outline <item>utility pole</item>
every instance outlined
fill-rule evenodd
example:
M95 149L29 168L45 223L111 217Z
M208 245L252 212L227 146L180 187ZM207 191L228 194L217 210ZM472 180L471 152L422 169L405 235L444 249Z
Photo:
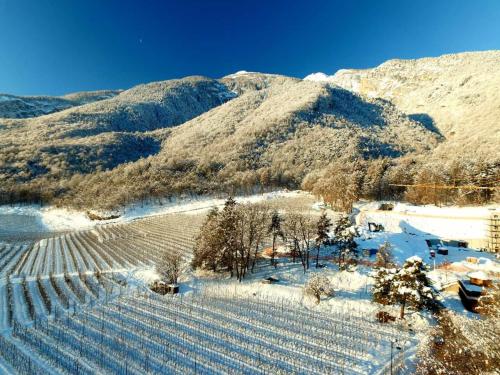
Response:
M395 342L391 341L391 345L390 360L390 374L393 375L393 347L394 343Z

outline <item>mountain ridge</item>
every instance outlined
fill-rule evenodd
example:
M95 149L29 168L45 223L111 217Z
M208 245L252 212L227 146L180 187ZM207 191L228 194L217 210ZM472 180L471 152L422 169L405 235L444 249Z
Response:
M321 77L310 75L306 79L319 79L369 97L379 97L391 101L403 112L416 118L420 117L423 121L436 128L447 138L447 142L435 151L442 157L453 148L463 147L465 152L479 152L486 157L491 156L495 157L495 148L500 142L500 127L497 122L500 115L500 94L497 89L500 85L500 51L493 51L468 52L416 59L391 59L372 69L344 69L337 71L334 75Z
M406 182L415 181L421 168L430 169L435 176L439 170L453 170L455 161L470 171L467 178L474 175L473 170L488 170L487 174L498 173L498 156L495 151L498 128L489 112L482 115L474 110L497 113L499 93L491 92L500 76L500 52L492 51L483 65L484 53L422 60L392 60L372 69L359 71L341 70L333 76L318 75L302 80L275 74L240 72L217 79L196 76L138 85L109 98L84 104L41 116L22 119L0 119L0 178L9 201L18 196L43 194L47 201L92 205L99 196L105 201L98 204L111 206L160 194L204 193L271 186L299 187L304 180L312 181L328 174L325 168L338 162L349 165L357 160L367 166L374 160L388 160L382 169L393 168L386 178ZM450 128L445 121L450 112L465 113L465 120L457 121ZM73 100L93 99L94 94L79 93L68 96ZM106 180L112 181L115 189L113 198L106 197ZM406 165L407 173L395 172L398 165ZM471 119L484 121L471 127ZM473 93L483 101L478 104Z

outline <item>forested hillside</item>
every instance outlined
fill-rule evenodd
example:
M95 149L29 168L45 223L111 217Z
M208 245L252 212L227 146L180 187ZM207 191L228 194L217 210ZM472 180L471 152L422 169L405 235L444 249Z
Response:
M76 106L110 98L118 95L120 91L114 90L101 90L103 91L84 92L69 94L62 97L38 96L18 96L6 94L0 94L0 118L28 118L40 116L56 112Z
M239 72L217 80L195 77L139 85L111 98L74 107L51 114L27 119L0 119L0 191L3 202L40 201L86 208L113 208L133 201L157 197L218 192L241 193L283 187L307 189L342 209L348 209L354 200L364 197L376 199L389 198L407 199L419 203L479 203L499 198L494 190L410 188L396 185L427 184L454 186L495 186L500 179L500 158L497 151L499 128L491 116L500 106L498 94L491 86L500 76L493 68L500 67L497 52L450 55L435 59L390 61L371 71L341 71L334 76L314 75L305 80L270 74ZM86 100L92 94L81 93L67 96L68 100ZM451 113L457 121L448 119Z
M149 130L171 127L182 123L220 104L234 96L228 89L217 81L200 77L189 77L184 79L159 82L138 86L123 92L113 98L76 107L48 115L29 119L16 120L0 119L0 175L6 184L20 184L43 180L43 186L50 186L51 182L64 181L77 174L84 174L113 168L118 165L145 157L159 151L162 137L154 137L145 133ZM82 101L87 97L83 94L76 94Z
M439 157L455 157L466 152L491 159L499 160L500 128L499 122L500 112L500 51L486 51L444 55L439 57L425 58L413 60L390 60L372 69L359 70L353 69L343 69L331 76L320 79L369 97L379 97L391 101L402 111L414 119L420 121L429 128L438 130L447 140L435 150Z

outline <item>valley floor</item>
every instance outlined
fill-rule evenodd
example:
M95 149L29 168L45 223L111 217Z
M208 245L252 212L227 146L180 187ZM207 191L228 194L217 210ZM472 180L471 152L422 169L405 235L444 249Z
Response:
M148 284L158 278L153 264L160 251L179 252L189 261L197 232L208 209L225 203L222 199L195 199L167 204L128 208L120 218L106 224L78 221L78 214L61 215L62 221L48 228L73 229L38 241L0 243L0 373L117 373L324 373L381 374L389 372L391 359L403 372L411 373L417 344L427 336L434 320L428 313L409 310L405 320L384 324L377 323L375 315L382 307L372 301L370 272L374 256L362 255L360 265L349 271L340 271L332 261L332 249L323 247L320 258L324 268L312 268L304 273L301 265L282 255L275 269L264 256L258 261L255 271L240 283L226 275L187 271L181 276L179 296L160 296L149 292ZM420 223L396 216L382 218L373 214L374 209L360 206L356 215L361 234L356 240L361 251L376 248L388 240L392 245L398 263L417 254L435 269L430 273L439 290L445 278L465 278L469 272L478 270L499 274L500 267L493 254L448 246L449 254L429 258L430 250L425 239L442 237L426 228L419 228ZM297 209L319 214L322 207L308 194L301 192L275 192L237 199L246 202L265 202L272 206ZM336 296L324 298L317 304L304 294L304 285L314 273L322 273L331 281ZM472 319L472 314L466 312L455 294L441 293L444 305ZM370 232L367 227L367 219L384 224L384 232ZM4 209L0 212L16 214L29 211ZM280 280L272 284L262 283L268 276ZM397 306L383 309L397 317ZM35 216L41 217L51 209L40 209ZM470 257L479 258L477 263L467 262ZM337 213L327 211L332 218L338 217ZM452 268L442 268L443 263L450 263ZM401 348L391 354L393 345Z

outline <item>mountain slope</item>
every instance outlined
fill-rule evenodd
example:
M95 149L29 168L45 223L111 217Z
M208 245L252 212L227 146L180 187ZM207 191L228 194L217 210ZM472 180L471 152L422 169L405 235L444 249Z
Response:
M137 86L112 98L79 106L48 115L27 119L0 119L0 176L11 181L24 182L42 176L53 178L68 178L76 172L87 173L108 168L152 154L159 150L161 139L142 134L150 130L166 128L180 124L232 98L236 95L218 81L201 77L189 77L183 79L151 83ZM85 100L85 95L80 95L80 100Z
M332 76L318 74L307 77L307 79L325 81L366 96L383 98L392 102L403 112L420 121L430 128L435 128L447 139L436 150L436 156L447 157L458 152L479 154L483 158L499 158L498 149L500 142L500 90L500 51L487 51L485 52L471 52L411 60L390 60L375 68L362 70L348 69L340 70Z
M152 137L161 133L165 138L160 152L145 159L119 166L111 171L95 175L81 183L77 190L69 193L71 202L71 195L91 197L105 205L114 206L124 201L124 195L131 199L139 199L146 196L178 194L188 192L202 193L220 191L251 189L258 185L267 186L298 186L309 172L322 169L330 163L340 159L373 158L382 156L395 157L413 152L428 152L439 142L439 136L403 115L389 102L378 99L364 99L345 90L319 83L291 80L286 83L255 91L250 91L183 124L171 129L166 136L162 130L149 133ZM106 181L114 181L114 191L103 196L100 187Z
M383 189L389 195L402 192L394 184L426 183L475 185L494 184L500 175L499 128L497 120L499 112L499 52L492 51L414 60L392 60L376 68L361 71L343 70L332 76L316 74L304 80L271 74L240 72L216 80L202 77L191 77L136 86L111 98L81 105L43 116L23 119L0 119L0 197L4 202L38 200L62 203L82 207L113 207L137 200L153 197L194 193L251 191L256 188L312 186L330 187L333 181L343 188L348 177L357 192L362 179L366 196L381 199ZM490 190L474 194L459 191L456 195L459 202L484 202L492 197ZM64 100L93 100L93 95L77 92Z
M252 91L262 90L270 87L285 84L291 82L296 82L300 79L280 75L241 71L236 73L226 76L219 80L234 92L239 95Z
M0 94L0 118L30 118L49 114L73 107L93 102L110 98L119 94L119 91L113 90L101 90L103 91L85 92L69 94L62 97L40 96L18 96L6 94Z

